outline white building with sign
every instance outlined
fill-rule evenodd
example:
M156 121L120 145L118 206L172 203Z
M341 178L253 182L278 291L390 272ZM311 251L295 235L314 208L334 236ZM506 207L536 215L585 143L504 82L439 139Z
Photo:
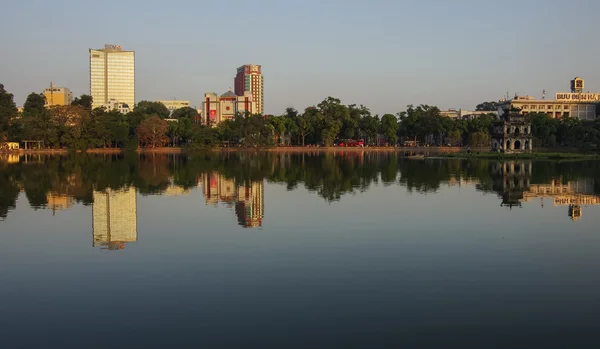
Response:
M503 101L499 104L499 108L505 108L512 107L521 109L523 114L532 113L545 113L555 118L570 117L585 120L592 121L596 119L596 107L600 100L600 93L595 93L583 92L584 83L583 79L576 77L571 83L571 92L562 92L556 93L556 98L553 100L537 99L531 96L517 96L513 99Z
M90 75L90 94L93 99L92 105L93 109L109 103L113 99L126 104L131 107L135 105L135 55L134 51L124 51L120 45L105 45L104 49L89 49Z

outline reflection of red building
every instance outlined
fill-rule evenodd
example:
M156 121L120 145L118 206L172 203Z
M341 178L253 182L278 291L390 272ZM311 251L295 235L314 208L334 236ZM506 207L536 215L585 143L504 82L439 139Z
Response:
M242 185L238 184L232 179L228 179L217 173L211 173L203 176L203 186L205 199L207 204L217 205L219 202L225 204L229 207L234 207L239 224L249 228L262 226L262 222L264 213L264 189L263 182L251 182L247 185Z

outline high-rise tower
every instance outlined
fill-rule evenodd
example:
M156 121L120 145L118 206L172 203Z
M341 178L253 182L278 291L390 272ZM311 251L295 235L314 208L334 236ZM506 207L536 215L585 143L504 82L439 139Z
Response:
M249 64L237 68L237 74L234 81L235 90L234 91L237 96L244 96L244 92L249 92L252 94L252 98L256 106L256 112L259 114L264 114L264 80L262 74L260 65L255 65Z
M90 94L93 99L93 108L108 104L110 100L115 100L121 103L127 104L129 108L133 108L135 103L135 55L134 51L125 51L118 45L105 45L105 49L89 49L90 59Z

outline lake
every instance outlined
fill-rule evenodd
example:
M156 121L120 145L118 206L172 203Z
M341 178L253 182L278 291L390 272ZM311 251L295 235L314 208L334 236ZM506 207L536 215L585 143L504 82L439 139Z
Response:
M394 153L350 151L333 153L211 153L192 155L156 154L29 156L4 155L0 160L0 348L401 348L600 348L600 162L510 161L442 159L408 159Z

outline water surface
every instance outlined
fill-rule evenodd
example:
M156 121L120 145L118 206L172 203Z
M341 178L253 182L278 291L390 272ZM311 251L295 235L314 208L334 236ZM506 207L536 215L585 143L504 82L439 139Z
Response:
M598 162L410 160L392 153L344 152L325 154L257 154L245 153L188 155L93 155L5 157L0 164L0 348L168 348L183 347L238 348L242 347L329 348L462 347L493 348L598 348L600 319L600 245L599 220L600 166Z

